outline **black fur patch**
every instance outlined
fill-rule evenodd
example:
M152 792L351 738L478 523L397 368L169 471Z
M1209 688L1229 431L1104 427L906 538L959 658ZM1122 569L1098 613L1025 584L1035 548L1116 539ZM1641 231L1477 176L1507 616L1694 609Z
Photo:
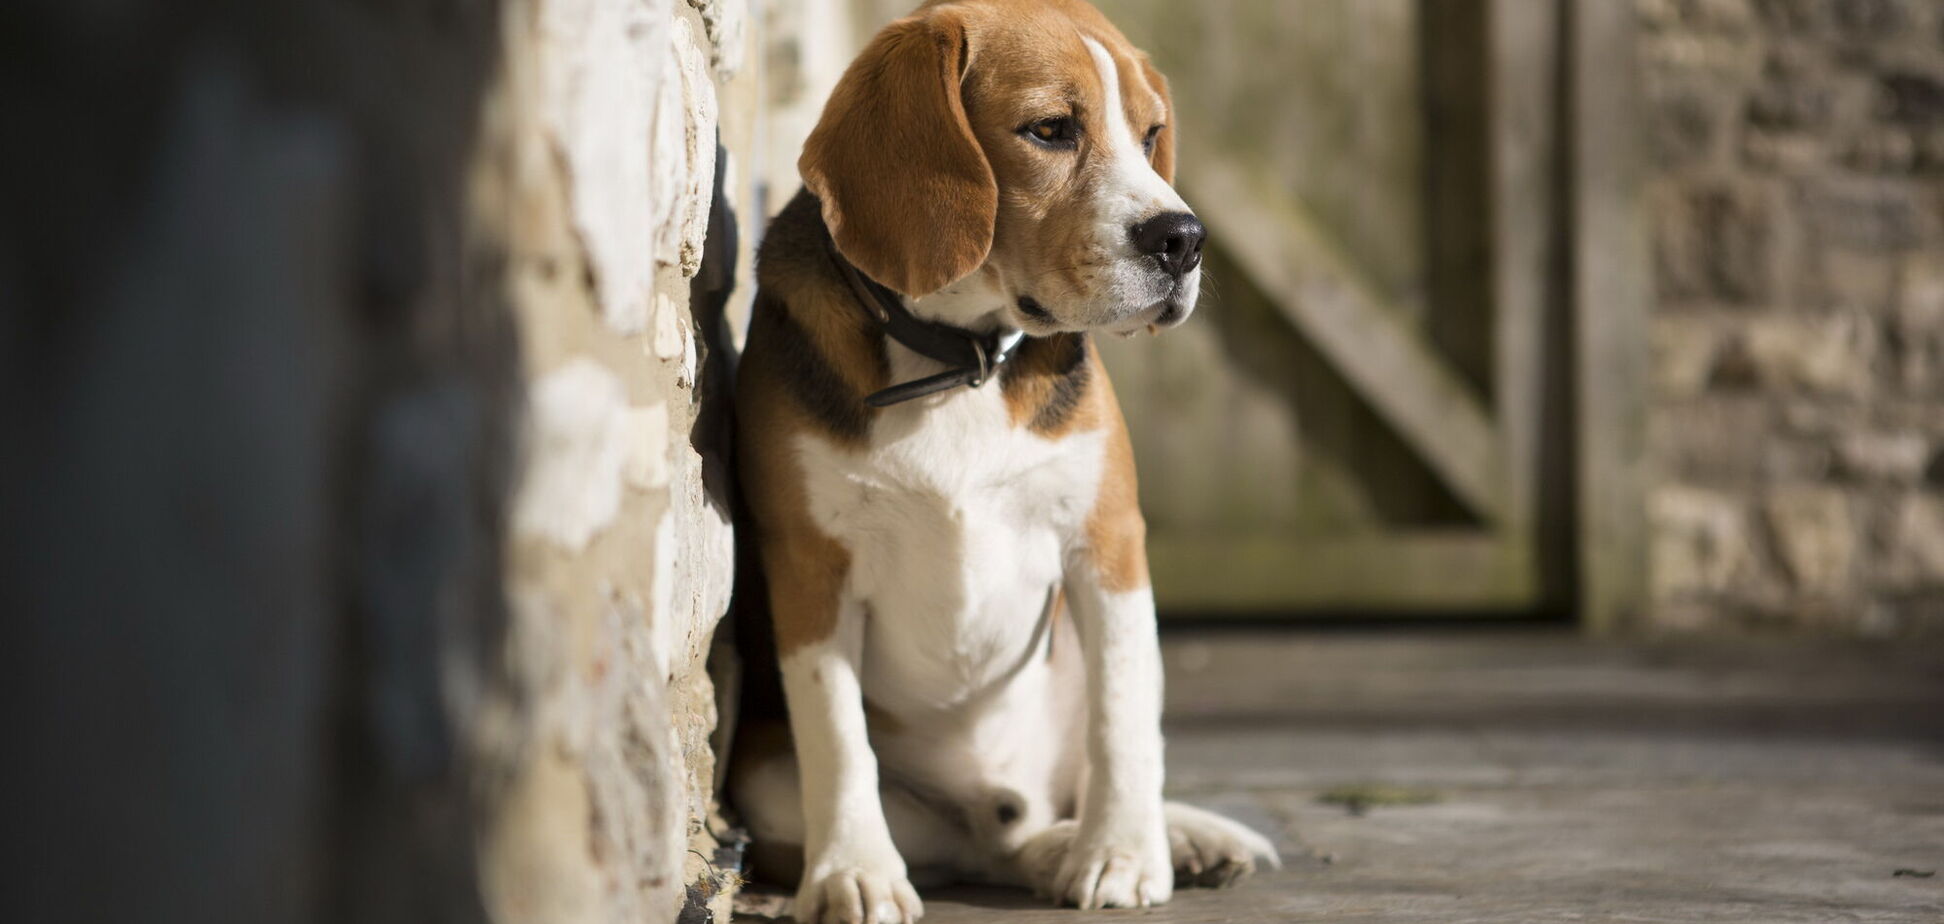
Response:
M1056 431L1065 425L1077 409L1090 384L1091 366L1088 361L1089 341L1084 334L1069 333L1030 342L1021 348L1023 352L1006 366L1002 373L1002 384L1011 384L1019 376L1044 376L1051 380L1051 391L1044 403L1035 411L1029 425L1033 431L1042 433Z
M848 442L859 442L867 437L875 411L863 402L864 395L850 385L784 306L760 295L754 311L750 337L753 342L761 335L766 350L774 357L776 369L793 397L806 412L835 436Z

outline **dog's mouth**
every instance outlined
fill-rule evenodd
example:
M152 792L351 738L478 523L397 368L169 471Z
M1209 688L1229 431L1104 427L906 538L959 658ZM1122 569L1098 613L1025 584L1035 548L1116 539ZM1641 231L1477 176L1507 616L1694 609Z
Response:
M1154 332L1180 325L1190 315L1190 308L1176 296L1170 297L1156 302L1127 318L1122 323L1104 329L1124 337L1143 330ZM1045 306L1032 296L1022 295L1016 299L1015 306L1023 322L1020 326L1029 333L1040 334L1060 329L1060 323Z
M1191 312L1190 308L1182 302L1171 298L1153 304L1128 319L1120 325L1109 330L1113 333L1125 337L1132 336L1143 331L1153 334L1178 326L1185 321Z
M1014 306L1018 317L1017 321L1019 328L1031 336L1048 336L1061 330L1062 325L1049 309L1032 296L1022 295L1017 298Z
M1171 328L1178 325L1184 321L1188 315L1188 309L1178 301L1171 299L1163 303L1162 309L1155 317L1152 323L1159 328Z
M1052 314L1033 297L1022 295L1017 300L1016 305L1019 311L1027 318L1048 325L1055 323Z

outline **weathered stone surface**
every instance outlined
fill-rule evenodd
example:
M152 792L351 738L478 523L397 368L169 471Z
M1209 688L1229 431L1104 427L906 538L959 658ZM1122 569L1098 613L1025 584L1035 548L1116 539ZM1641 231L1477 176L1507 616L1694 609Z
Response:
M668 223L675 199L670 173L679 166L666 166L659 185L651 174L650 143L657 135L658 104L668 98L671 85L679 106L680 84L665 77L671 66L672 0L643 0L623 3L606 0L536 0L546 120L570 187L573 223L587 250L589 266L599 288L600 310L619 331L638 331L645 323L652 284L657 230Z
M1846 591L1851 581L1856 541L1856 529L1847 494L1840 489L1820 486L1791 486L1774 490L1764 504L1767 525L1784 569L1798 590L1826 596Z
M662 220L656 242L656 259L679 266L683 276L693 277L700 269L715 173L717 113L714 87L705 57L687 20L676 19L671 36L673 74L662 83L656 102L652 143L645 154L654 170L655 188L665 190L670 214ZM639 332L633 326L625 332Z
M1913 484L1922 478L1926 467L1933 457L1933 442L1921 434L1905 432L1856 432L1840 436L1836 441L1836 457L1841 474L1856 480Z
M543 537L570 551L578 551L613 520L620 508L625 475L636 474L643 480L666 465L656 458L666 453L669 436L665 411L659 415L660 431L647 429L656 421L647 410L629 407L621 380L598 363L578 357L533 383L526 415L526 476L512 515L515 534Z
M1903 496L1895 504L1882 538L1882 576L1887 583L1899 589L1944 588L1944 497L1930 493L1911 493Z
M1696 400L1665 404L1649 423L1650 449L1663 464L1694 484L1746 487L1778 480L1812 480L1826 477L1830 473L1831 453L1827 437L1820 432L1782 432L1783 421L1772 403L1759 396L1738 392L1730 394L1711 394Z
M1920 631L1935 601L1880 578L1884 565L1899 575L1922 573L1921 562L1883 549L1896 523L1921 532L1925 517L1896 497L1920 484L1944 484L1944 201L1935 177L1944 170L1944 5L1936 0L1755 0L1748 4L1636 0L1653 160L1650 177L1656 279L1663 308L1654 322L1655 396L1649 427L1652 453L1666 485L1702 485L1761 517L1758 564L1747 580L1699 591L1697 578L1657 587L1661 624L1754 626L1798 631L1891 634ZM1693 519L1656 519L1682 535L1655 548L1675 548L1692 541ZM1845 518L1882 553L1864 556L1836 525Z
M1668 188L1659 198L1657 214L1656 271L1663 300L1714 300L1746 304L1767 301L1774 293L1777 219L1775 190L1761 185L1740 183L1694 189Z
M1899 268L1903 260L1896 254L1823 249L1803 257L1803 273L1796 277L1798 304L1822 310L1837 311L1872 321L1888 313L1896 301L1899 284Z
M1918 163L1920 151L1916 136L1909 130L1891 127L1880 127L1861 132L1850 142L1843 155L1843 162L1855 170L1889 174L1907 173Z
M1924 198L1899 182L1833 178L1819 182L1806 192L1801 217L1817 237L1828 246L1870 251L1894 251L1907 250L1934 236L1934 222Z
M1650 520L1653 539L1650 562L1654 594L1668 599L1689 594L1726 592L1753 578L1758 566L1750 539L1747 510L1733 498L1722 493L1682 486L1657 487L1651 499Z
M1765 173L1790 175L1813 171L1819 165L1827 161L1832 143L1819 135L1750 131L1743 134L1740 154L1743 162L1748 168Z
M1932 175L1944 172L1944 126L1912 130L1912 136L1916 151L1913 167L1917 172Z
M1727 323L1714 319L1664 314L1651 319L1654 365L1654 384L1660 396L1671 399L1694 397L1708 389L1716 374L1718 357L1730 328Z
M1924 9L1929 0L1757 0L1756 7L1765 23L1781 34L1829 40L1865 41L1882 38L1910 30L1925 19Z
M723 325L697 323L735 279L735 248L707 246L712 228L733 233L736 215L712 215L717 202L741 205L718 168L718 91L749 99L752 76L737 70L747 48L716 48L715 41L750 42L742 2L677 4L671 0L537 0L510 31L499 164L511 173L506 232L511 242L513 313L521 335L521 463L514 481L506 579L514 641L511 674L524 708L504 732L501 820L486 842L489 907L502 924L671 921L693 898L695 915L725 915L734 885L694 857L714 854L715 698L705 662L734 577L723 446L700 424L706 372L730 348ZM724 146L753 144L748 124Z
M735 76L741 69L747 52L746 32L749 0L686 0L700 15L705 27L711 65L717 77L725 79Z
M1894 71L1880 75L1881 99L1880 116L1889 121L1921 125L1933 125L1944 121L1944 74L1936 72Z
M1837 89L1833 84L1833 76L1815 67L1814 60L1791 49L1784 48L1772 51L1764 68L1762 82L1754 88L1747 105L1747 121L1754 128L1772 131L1815 132L1826 128L1832 118L1837 100Z
M1825 318L1763 318L1751 320L1720 362L1720 380L1783 392L1794 391L1859 397L1870 389L1873 374L1872 366L1877 346L1874 328L1867 319L1851 313Z
M1648 108L1651 145L1655 161L1663 170L1706 161L1721 143L1722 129L1725 118L1716 110L1721 104L1719 96L1699 80L1678 80L1669 85L1650 83L1648 91L1651 104Z
M1890 341L1897 365L1896 378L1902 387L1913 394L1944 396L1944 262L1934 258L1934 254L1911 255L1904 264L1895 311L1891 324Z
M1642 25L1653 31L1678 31L1689 34L1720 34L1737 35L1746 31L1755 17L1750 0L1640 0L1638 7Z

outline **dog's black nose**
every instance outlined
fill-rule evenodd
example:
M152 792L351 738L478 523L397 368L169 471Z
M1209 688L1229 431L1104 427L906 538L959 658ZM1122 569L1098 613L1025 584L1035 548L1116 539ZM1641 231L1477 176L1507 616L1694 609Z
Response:
M1205 226L1193 215L1185 212L1159 214L1133 226L1130 231L1134 245L1140 252L1155 256L1165 271L1178 279L1198 267L1206 234Z

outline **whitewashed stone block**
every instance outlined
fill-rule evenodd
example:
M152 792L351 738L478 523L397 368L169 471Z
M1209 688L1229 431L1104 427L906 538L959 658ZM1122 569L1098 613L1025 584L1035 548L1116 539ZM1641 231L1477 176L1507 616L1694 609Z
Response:
M718 79L728 79L740 71L744 62L746 21L748 17L748 0L687 0L701 15L711 50L711 64Z
M545 115L554 144L567 171L573 225L584 243L595 280L602 314L614 329L628 334L645 328L652 285L657 229L674 214L674 180L659 182L650 174L650 140L659 101L674 84L664 72L670 64L671 0L549 0L541 5L539 42L543 61Z
M717 111L715 92L705 53L698 47L692 29L685 20L676 20L670 33L672 75L663 83L657 99L651 160L656 188L668 196L666 212L657 212L656 258L664 263L679 266L684 277L693 277L699 270L708 223L715 171Z
M666 452L665 412L660 433L653 432L654 414L637 412L629 407L621 380L597 363L584 358L574 360L540 379L529 391L524 452L525 474L514 503L513 524L516 534L546 539L567 550L580 550L615 518L621 503L625 473L651 477L656 471L656 457Z

